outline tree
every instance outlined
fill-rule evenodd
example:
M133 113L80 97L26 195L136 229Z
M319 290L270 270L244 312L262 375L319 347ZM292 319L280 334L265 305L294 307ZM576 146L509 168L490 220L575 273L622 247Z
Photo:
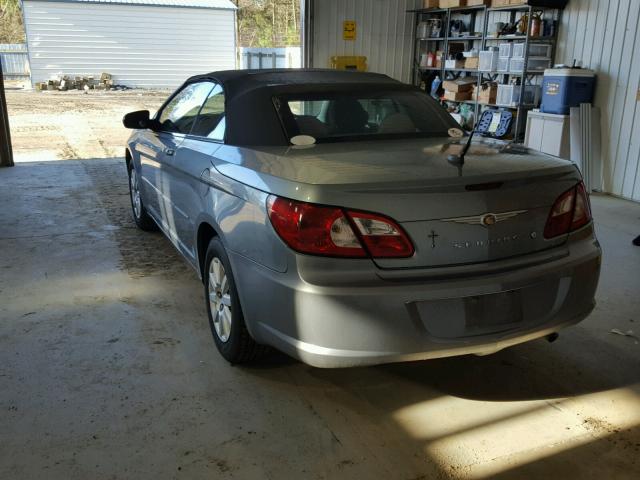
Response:
M300 45L300 0L233 0L238 8L239 47L269 47L296 46ZM23 43L25 39L19 0L0 0L0 43Z
M25 43L25 36L22 21L22 16L20 8L19 0L0 0L0 43Z
M294 46L300 45L300 0L234 0L238 8L239 47L271 47Z

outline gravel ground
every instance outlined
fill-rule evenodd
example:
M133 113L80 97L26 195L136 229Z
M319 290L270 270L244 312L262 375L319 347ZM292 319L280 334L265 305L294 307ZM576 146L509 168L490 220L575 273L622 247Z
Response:
M6 91L15 161L39 161L72 159L122 157L129 132L122 126L121 119L127 112L144 109L155 111L169 95L170 91L158 91L140 90L84 93L79 91L59 92L42 92L22 90L10 90Z

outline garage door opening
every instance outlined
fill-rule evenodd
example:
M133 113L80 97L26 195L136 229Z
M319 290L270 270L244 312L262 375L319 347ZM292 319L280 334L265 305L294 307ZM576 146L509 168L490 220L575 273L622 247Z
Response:
M11 1L13 14L3 25L0 42L12 45L0 50L5 72L8 112L11 122L15 162L122 157L129 133L122 127L121 119L127 112L148 109L153 115L174 89L192 75L237 68L299 68L302 64L301 33L301 2L297 0L125 0L121 2L102 0L26 0L21 3ZM6 26L11 23L11 35Z

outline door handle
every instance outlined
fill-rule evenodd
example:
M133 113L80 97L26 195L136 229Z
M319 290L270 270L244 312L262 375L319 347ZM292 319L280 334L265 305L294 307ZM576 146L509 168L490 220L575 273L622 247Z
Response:
M164 151L164 153L168 156L173 156L175 152L175 150L170 148L166 148Z

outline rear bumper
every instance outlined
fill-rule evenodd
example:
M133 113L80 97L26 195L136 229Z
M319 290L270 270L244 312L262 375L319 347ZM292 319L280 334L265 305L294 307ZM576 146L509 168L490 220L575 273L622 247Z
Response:
M540 326L529 331L517 331L511 334L492 341L488 338L482 339L479 344L459 345L442 345L435 342L431 345L425 345L423 351L403 353L399 352L350 350L330 348L308 343L286 336L275 330L270 331L281 341L270 342L278 349L312 366L323 368L340 368L422 360L471 354L483 356L495 353L508 347L545 337L562 329L578 323L587 317L596 304L592 303L586 311L576 317L563 322L553 322L547 326Z
M587 238L569 241L563 254L551 261L503 271L492 266L492 273L478 274L476 266L469 276L458 270L454 277L431 278L427 271L421 278L414 270L404 281L379 278L380 270L370 263L359 260L320 259L292 254L291 268L286 273L274 272L236 254L230 254L248 328L256 340L274 347L308 364L319 367L345 367L425 359L470 354L490 354L510 346L543 337L583 320L594 309L594 298L599 276L601 251L596 241L590 233Z

